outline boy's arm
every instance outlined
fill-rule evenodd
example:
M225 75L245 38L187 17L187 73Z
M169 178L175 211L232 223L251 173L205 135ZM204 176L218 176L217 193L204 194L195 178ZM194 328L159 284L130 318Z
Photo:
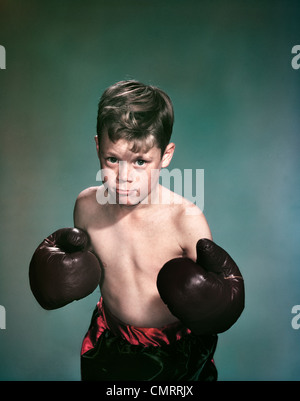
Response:
M179 226L182 230L180 237L180 243L186 257L175 258L167 262L160 271L157 278L157 286L161 297L171 312L175 316L196 334L201 335L221 333L229 329L238 319L244 308L244 285L243 278L237 265L226 251L214 243L211 239L211 234L203 213L198 215L188 216L184 219L178 219Z
M31 260L29 268L29 276L31 289L37 300L44 309L54 309L59 308L71 302L82 298L88 295L98 286L101 276L101 268L98 259L90 250L90 240L88 234L84 229L82 209L82 205L78 197L74 211L74 222L77 227L63 228L56 231L46 238L36 249Z
M92 190L93 189L90 188L83 190L78 196L75 202L74 208L73 215L74 226L77 228L82 228L80 229L86 230L86 223L88 216L88 212L90 209L92 205L89 205L90 201L90 198L92 194Z
M78 198L77 198L75 203L73 213L73 217L74 227L78 228L85 229L84 221L83 217L82 206L80 203L80 199Z
M197 257L196 246L197 243L200 239L205 238L212 240L212 234L206 219L204 215L198 207L193 205L187 209L181 211L178 217L177 223L178 237L179 235L178 241L183 251L184 256L196 261Z

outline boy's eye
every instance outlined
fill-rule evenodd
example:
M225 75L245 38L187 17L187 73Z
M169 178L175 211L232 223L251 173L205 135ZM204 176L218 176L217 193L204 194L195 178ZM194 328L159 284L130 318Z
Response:
M109 157L108 156L107 161L113 164L117 163L118 162L117 158L113 157Z
M145 160L139 159L136 161L136 164L139 166L145 166L143 165L147 162Z

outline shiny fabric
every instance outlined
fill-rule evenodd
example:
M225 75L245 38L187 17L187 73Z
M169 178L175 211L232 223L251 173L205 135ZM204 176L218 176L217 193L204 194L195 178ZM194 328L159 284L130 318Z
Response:
M89 330L83 341L81 353L82 354L92 348L94 348L98 339L103 332L108 329L116 336L120 336L131 344L134 345L142 345L146 347L151 345L155 346L159 346L165 343L169 344L183 337L184 334L191 333L189 329L185 327L179 322L165 326L161 328L141 328L129 325L127 325L119 320L116 316L114 316L104 304L102 296L96 307Z
M179 323L168 325L162 328L140 328L122 323L104 306L103 299L101 298L94 311L89 329L83 341L81 353L81 374L82 380L118 381L127 380L143 380L147 381L156 380L201 380L212 381L217 380L217 371L212 358L217 344L217 336L196 336Z

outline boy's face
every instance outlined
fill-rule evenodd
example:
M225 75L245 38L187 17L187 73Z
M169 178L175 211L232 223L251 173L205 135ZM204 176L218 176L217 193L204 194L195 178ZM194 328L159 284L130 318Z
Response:
M151 196L157 186L161 168L168 166L174 153L175 146L172 142L168 145L163 155L161 157L161 150L156 145L145 151L140 151L136 153L131 150L133 144L124 139L120 139L115 142L111 141L105 132L101 137L100 143L98 143L98 136L95 137L98 155L102 171L102 176L105 187L115 201L114 203L130 206L136 205L140 203L151 203Z

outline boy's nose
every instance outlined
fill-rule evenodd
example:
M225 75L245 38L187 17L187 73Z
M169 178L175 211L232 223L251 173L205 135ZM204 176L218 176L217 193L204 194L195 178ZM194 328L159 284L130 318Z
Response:
M119 163L118 174L117 178L119 182L132 182L133 180L133 175L131 169L129 168L129 164L125 161L120 161Z

